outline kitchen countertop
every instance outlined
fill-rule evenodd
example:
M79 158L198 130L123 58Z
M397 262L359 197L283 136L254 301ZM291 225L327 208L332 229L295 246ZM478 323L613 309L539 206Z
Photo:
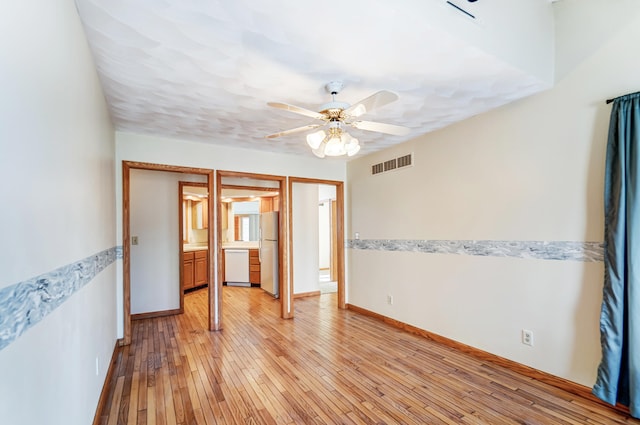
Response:
M184 244L183 247L183 252L188 252L204 250L208 250L208 246L205 242L205 244L192 243L190 244Z
M259 247L259 242L257 241L235 241L231 242L223 242L222 245L222 249L258 249Z
M235 241L233 242L224 242L222 245L222 249L259 249L259 242L255 241ZM189 252L203 250L208 250L208 245L199 243L193 243L189 244L183 244L183 252Z

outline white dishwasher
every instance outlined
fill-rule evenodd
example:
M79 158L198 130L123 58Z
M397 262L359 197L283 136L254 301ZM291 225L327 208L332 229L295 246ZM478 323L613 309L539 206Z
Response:
M228 286L251 286L249 276L249 251L246 249L225 249L225 281Z

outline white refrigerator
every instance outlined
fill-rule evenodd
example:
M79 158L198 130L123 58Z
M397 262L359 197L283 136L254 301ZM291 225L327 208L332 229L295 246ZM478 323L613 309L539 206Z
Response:
M278 212L267 212L260 215L260 238L259 251L261 282L261 288L271 295L275 298L279 298L278 259L278 228Z

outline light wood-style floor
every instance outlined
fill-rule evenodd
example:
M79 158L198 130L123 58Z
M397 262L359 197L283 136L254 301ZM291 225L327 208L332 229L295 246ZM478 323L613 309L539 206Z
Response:
M184 296L186 314L133 322L133 345L120 349L106 407L99 418L102 424L459 424L597 424L640 423L600 404L594 403L390 326L376 319L336 308L335 294L296 299L294 320L278 319L279 304L258 288L225 287L223 291L223 332L206 332L206 288Z

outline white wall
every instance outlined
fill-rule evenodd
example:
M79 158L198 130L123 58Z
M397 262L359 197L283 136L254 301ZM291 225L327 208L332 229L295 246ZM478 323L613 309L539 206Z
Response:
M293 293L295 294L319 291L319 249L318 230L319 226L318 207L318 184L293 183L291 198L292 208L292 232L293 254Z
M130 235L138 237L138 245L131 245L131 314L155 312L178 309L180 305L180 291L179 224L178 204L179 200L179 181L206 182L207 178L203 175L192 175L179 173L132 169L130 173Z
M362 239L493 240L507 241L603 241L603 169L610 107L604 99L640 89L640 57L635 53L640 35L639 4L627 2L629 9L618 11L625 25L613 29L594 46L581 46L586 57L551 90L413 140L400 146L350 162L348 172L350 238L357 231ZM600 356L598 320L601 300L603 263L349 249L348 253L349 271L348 302L587 386L593 385ZM564 1L557 4L565 9L556 24L563 38L557 43L578 46L581 34L562 30L572 25L571 16L587 3L595 19L610 6L605 0ZM415 167L370 177L370 165L409 152L415 152ZM520 343L520 331L524 328L535 331L535 345L531 348ZM394 295L394 305L386 304L386 295Z
M554 4L554 12L556 24L556 80L560 80L584 60L590 57L592 53L606 43L611 33L634 22L640 12L637 7L637 0L624 0L608 1L605 8L602 0L564 0Z
M4 2L0 8L0 93L0 174L3 182L0 186L0 197L6 206L0 209L0 232L4 243L0 244L0 289L55 270L115 246L114 171L114 133L84 34L72 0L36 0L25 2ZM115 292L116 266L112 263L58 307L0 352L0 422L14 425L51 424L71 424L84 425L91 423L116 339ZM7 320L15 320L26 311L18 311ZM69 280L69 275L58 276L64 286ZM96 357L100 367L96 375ZM4 298L0 305L12 301Z

